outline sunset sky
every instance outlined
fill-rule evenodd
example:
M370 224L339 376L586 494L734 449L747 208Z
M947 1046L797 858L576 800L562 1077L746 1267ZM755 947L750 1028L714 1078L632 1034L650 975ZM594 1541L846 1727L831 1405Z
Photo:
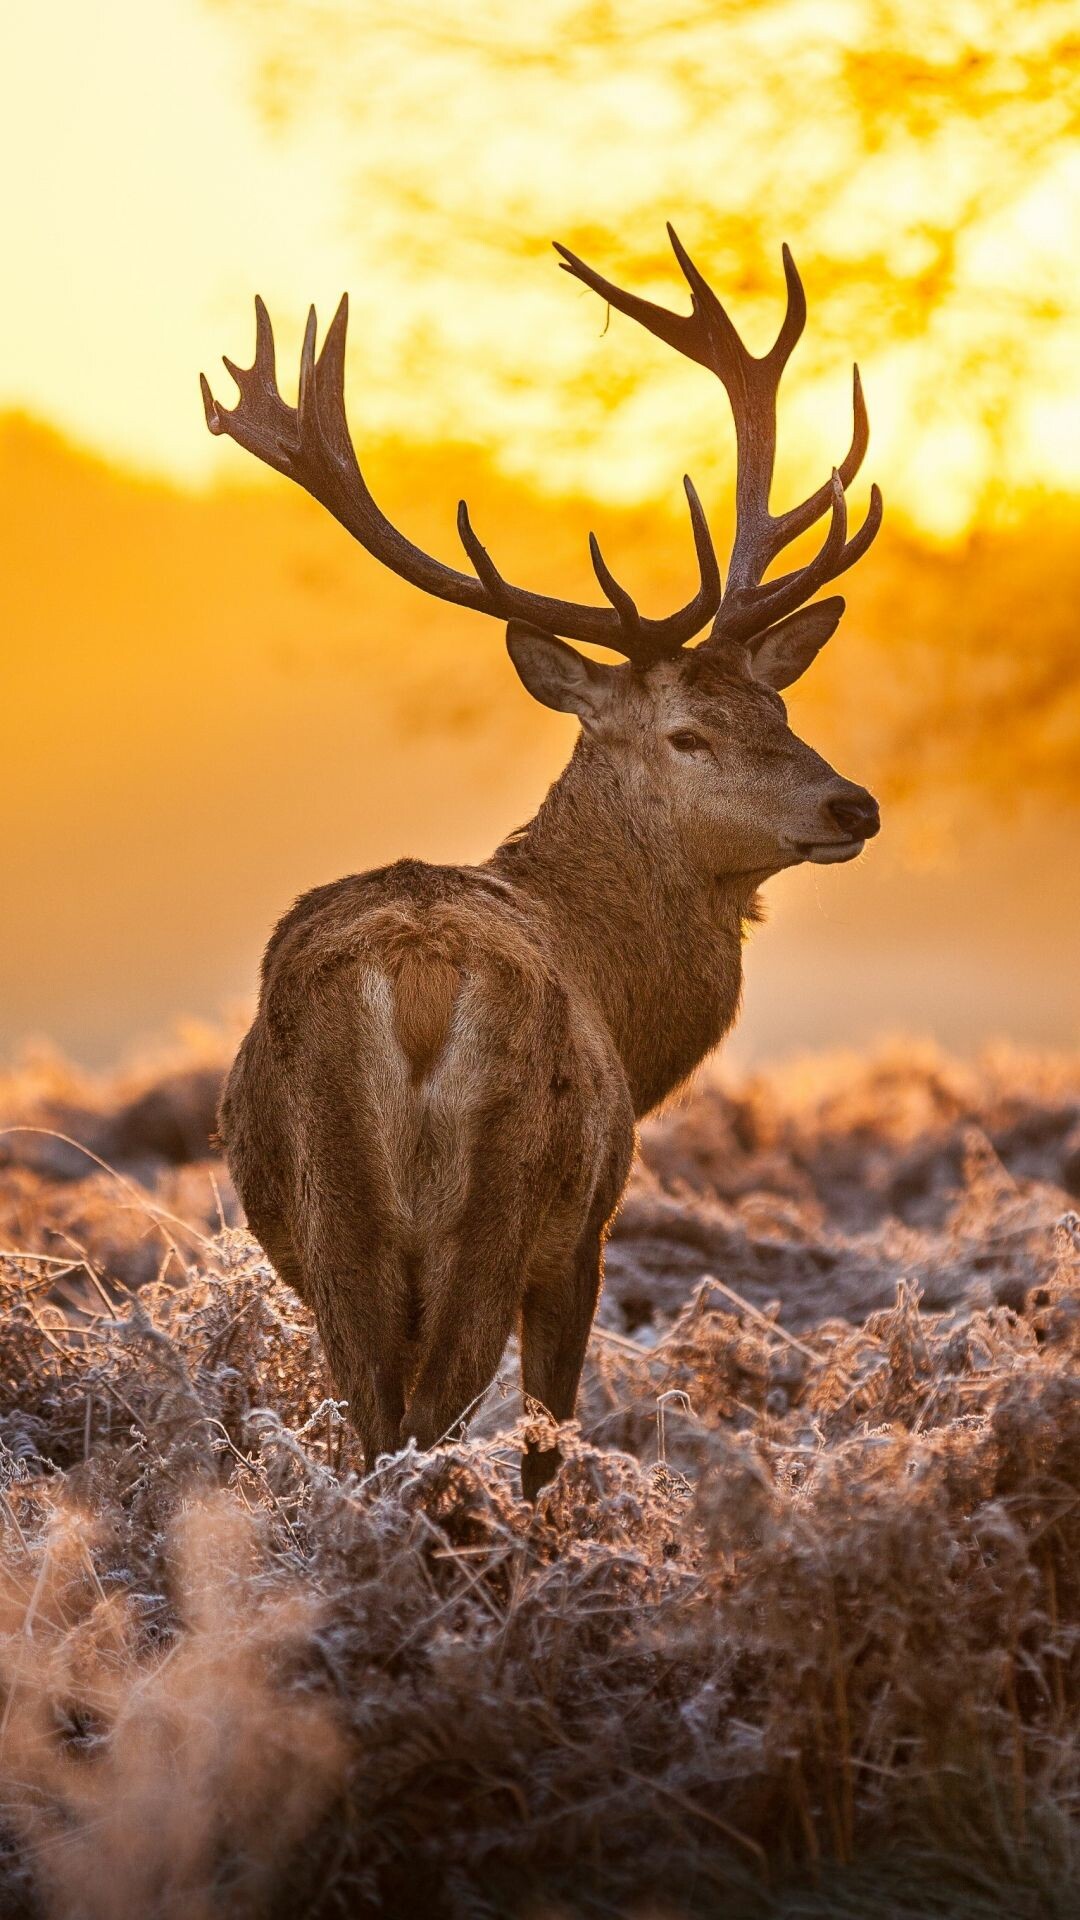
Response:
M362 0L65 0L7 12L0 139L5 165L5 258L19 263L0 317L0 402L31 410L94 450L173 480L250 479L234 450L209 441L195 397L195 373L247 353L256 288L276 313L289 367L310 298L329 316L343 287L352 295L352 411L368 435L480 444L506 469L550 490L583 489L601 499L667 498L687 462L708 480L728 459L722 411L702 378L619 319L602 339L603 310L557 271L549 242L560 237L661 297L683 298L662 228L672 216L754 340L768 340L780 300L779 241L790 242L807 280L812 320L786 402L781 473L840 457L851 359L857 350L870 397L875 466L893 508L930 535L950 536L1039 488L1080 488L1080 289L1074 265L1080 214L1080 27L1072 0L971 0L944 8L930 0L618 0L398 0L394 7Z
M426 601L385 576L310 502L204 426L198 371L232 404L221 354L250 359L256 290L274 313L283 390L292 392L307 302L328 322L343 288L351 295L348 411L377 492L413 536L452 559L458 494L509 571L545 592L589 593L587 527L651 612L687 597L693 567L680 480L690 470L723 543L734 463L727 405L719 386L559 272L550 242L560 238L616 280L685 310L687 296L664 237L670 217L756 351L771 343L783 307L780 242L789 241L806 283L810 320L782 390L776 505L808 492L847 448L853 358L867 388L872 440L855 506L873 477L886 494L886 532L852 577L843 632L791 699L795 725L885 800L887 831L858 868L776 883L742 1032L751 1050L841 1036L853 1008L863 1033L920 1024L962 1044L999 1029L1051 1038L1080 1024L1070 947L1080 930L1074 856L1080 760L1076 619L1080 590L1080 21L1074 0L759 0L105 0L7 9L0 74L5 300L0 305L0 508L12 557L0 576L0 645L10 724L0 773L10 934L0 955L0 1053L37 1032L98 1058L183 1011L212 1015L249 993L267 925L301 887L401 854L476 859L537 803L572 743L573 726L520 694L492 624ZM1023 986L1036 944L1051 942L1039 996Z

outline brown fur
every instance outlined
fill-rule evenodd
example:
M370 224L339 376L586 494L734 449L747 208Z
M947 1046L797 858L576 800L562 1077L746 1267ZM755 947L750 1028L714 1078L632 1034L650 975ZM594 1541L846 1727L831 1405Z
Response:
M230 1163L253 1230L283 1277L310 1303L369 1462L411 1437L427 1448L458 1424L491 1380L511 1330L521 1333L523 1388L562 1421L570 1417L601 1280L603 1239L629 1170L636 1121L682 1082L734 1021L741 989L741 945L761 879L804 856L792 847L828 837L829 803L856 793L788 730L781 700L752 676L748 661L684 653L651 669L591 668L586 689L557 688L586 724L570 763L534 820L479 867L434 867L410 860L305 894L277 926L266 951L259 1011L228 1080L220 1121ZM522 1480L532 1496L558 1463L554 1449L527 1455ZM709 749L686 757L672 746L672 731L693 725Z
M298 408L277 391L272 323L257 300L255 364L234 374L241 398L230 412L202 381L207 423L306 487L371 553L428 593L508 620L508 649L523 683L544 704L579 715L584 730L569 766L534 820L480 868L432 868L411 862L316 890L286 915L267 948L259 1012L226 1088L221 1130L251 1225L283 1275L309 1299L368 1459L410 1437L431 1446L489 1384L512 1325L520 1326L523 1387L561 1421L570 1417L600 1282L603 1237L630 1165L634 1122L682 1082L735 1019L741 986L741 944L760 880L797 861L849 859L877 828L877 806L792 735L777 691L797 679L837 627L842 599L808 600L865 553L882 520L876 487L861 528L849 538L844 494L864 455L868 425L856 372L852 446L830 482L783 515L770 513L778 383L806 318L801 282L785 249L786 314L772 349L753 357L670 227L673 250L693 295L691 315L675 314L620 290L560 244L563 267L721 381L731 401L737 445L736 526L724 584L694 487L686 481L701 581L691 602L662 619L643 620L592 544L593 565L609 606L577 604L512 587L477 540L462 501L458 532L475 574L462 575L406 541L374 506L351 447L344 402L345 299L317 354L314 310L305 337ZM784 548L828 512L830 532L807 565L766 579ZM559 1460L553 1448L526 1454L523 1485L533 1495ZM616 669L581 657L557 633L611 648L629 663ZM709 639L692 652L682 645L713 619Z
M422 1081L434 1064L446 1040L456 997L462 981L461 964L436 952L424 953L413 945L400 949L390 969L396 1036L408 1061L414 1082Z

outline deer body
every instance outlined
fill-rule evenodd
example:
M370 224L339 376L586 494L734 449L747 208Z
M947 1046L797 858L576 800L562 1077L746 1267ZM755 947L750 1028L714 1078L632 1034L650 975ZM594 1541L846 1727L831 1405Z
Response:
M677 246L696 298L690 321L622 295L567 254L572 271L720 374L731 394L739 443L739 524L724 598L697 499L687 482L702 581L696 599L666 622L644 623L593 547L594 564L611 609L579 608L509 588L459 514L477 582L428 560L383 522L358 473L339 398L345 328L336 321L317 364L309 325L298 411L277 397L269 323L260 307L258 353L235 414L222 414L205 388L208 421L308 485L367 546L429 590L509 616L508 649L525 687L545 704L577 714L583 729L570 762L535 818L478 867L436 867L409 860L305 894L277 926L265 954L258 1012L225 1088L220 1129L249 1224L283 1278L310 1304L369 1465L410 1438L430 1447L457 1425L490 1382L512 1329L520 1331L523 1388L558 1420L570 1418L601 1282L603 1241L629 1171L636 1123L687 1078L735 1020L741 991L743 939L761 882L787 865L852 858L878 826L876 803L792 734L778 690L797 677L835 628L843 602L800 603L869 545L881 510L875 493L865 527L847 541L843 490L861 457L866 427L856 375L853 452L828 486L778 520L768 513L777 380L799 330L801 290L787 254L789 311L775 349L761 361L747 355L720 306ZM763 586L762 575L782 543L831 508L830 533L814 562ZM522 1484L531 1498L557 1468L556 1448L527 1451ZM627 665L600 665L556 639L553 628L624 652ZM712 638L694 649L683 643L712 608Z
M405 862L299 902L267 959L262 1005L227 1086L221 1116L229 1157L253 1229L278 1269L314 1309L338 1389L345 1394L369 1464L411 1435L425 1448L442 1438L489 1384L515 1322L521 1330L524 1387L558 1418L571 1413L600 1282L600 1242L630 1168L634 1117L625 1077L593 1002L565 973L546 918L489 869L436 868Z

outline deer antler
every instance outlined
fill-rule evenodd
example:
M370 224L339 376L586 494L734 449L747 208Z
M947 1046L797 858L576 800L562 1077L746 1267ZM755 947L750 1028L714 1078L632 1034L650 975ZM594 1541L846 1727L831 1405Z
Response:
M867 514L859 530L848 540L845 491L860 468L868 440L868 425L858 368L854 369L853 405L854 425L850 448L839 468L805 501L776 517L768 505L775 458L777 393L782 373L806 323L805 294L788 247L782 249L788 304L775 345L760 359L749 353L716 295L696 267L669 222L667 230L677 260L692 291L692 312L683 316L618 288L557 242L563 268L673 348L717 374L727 391L734 419L737 449L736 528L724 594L706 645L759 641L767 628L792 613L823 586L853 565L869 547L881 524L882 502L878 486L872 486ZM817 555L806 565L762 584L764 574L779 552L831 509L829 532Z
M311 309L303 343L297 408L284 402L277 388L273 332L266 306L256 297L256 350L252 368L242 369L224 359L241 397L232 412L217 405L205 376L200 376L206 419L211 433L228 435L267 464L294 479L322 503L373 556L403 578L434 596L504 619L516 618L568 638L604 645L642 667L675 652L696 635L718 610L721 594L720 574L703 510L689 477L684 479L700 576L698 591L684 607L662 619L645 618L608 569L593 534L588 537L594 572L610 604L605 608L564 601L515 587L503 578L473 529L464 500L458 507L457 531L476 574L464 574L430 556L400 533L379 509L363 478L347 424L344 397L344 366L348 308L346 295L341 302L316 359L316 315Z

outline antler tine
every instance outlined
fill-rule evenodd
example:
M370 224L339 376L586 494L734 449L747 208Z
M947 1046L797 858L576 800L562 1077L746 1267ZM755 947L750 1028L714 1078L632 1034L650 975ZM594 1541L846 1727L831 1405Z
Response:
M805 292L789 247L781 249L786 288L785 315L772 347L761 357L750 354L724 307L669 223L668 232L673 252L692 294L692 313L683 316L620 289L562 245L557 246L563 268L667 344L715 372L727 391L736 431L736 530L729 563L726 591L707 644L751 636L796 606L860 557L875 536L881 519L881 495L875 487L864 524L850 542L846 540L844 492L859 470L868 444L868 423L858 368L854 370L852 440L845 458L826 483L798 505L775 517L768 508L775 461L777 396L781 376L806 324ZM808 529L832 506L830 527L819 553L808 566L762 585L767 568L785 546Z
M247 391L252 383L271 393L276 390L275 344L269 314L260 296L255 295L256 343L253 365L250 369L241 369L227 356L223 356L223 363L241 391Z
M627 634L637 634L640 630L640 617L638 609L632 597L614 577L603 558L596 535L590 531L588 539L591 560L596 578L607 598L619 614Z
M222 360L238 390L241 399L234 410L224 409L215 400L205 375L199 374L207 425L214 435L228 434L278 471L291 474L295 414L280 398L276 384L274 337L268 311L258 294L255 298L256 332L255 354L251 368L243 369L225 355ZM243 439L237 431L238 417L245 408L249 410Z
M775 368L778 381L805 327L807 315L805 291L790 249L785 241L781 249L787 296L785 316L773 347L765 358Z
M689 475L683 475L683 484L688 504L702 590L708 597L715 596L719 604L722 590L721 574L708 522L696 489Z
M767 505L775 452L775 394L781 373L805 323L805 297L789 250L783 250L788 299L783 324L770 352L760 359L750 354L725 309L669 222L667 230L674 255L692 293L692 313L685 317L622 290L557 243L563 268L668 344L716 374L727 390L735 423L737 446L737 530L729 567L728 592L739 591L752 582L769 519ZM756 579L763 573L768 559L762 559Z
M621 289L589 266L561 242L553 242L554 249L560 256L560 268L579 280L617 309L644 326L677 351L710 367L705 336L699 334L696 315L685 316L673 313L655 303Z
M860 468L868 445L869 426L858 366L853 369L853 430L848 452L824 484L800 504L775 517L768 506L775 457L777 396L780 378L806 323L806 302L802 282L787 244L781 249L788 295L785 316L773 348L760 361L745 353L749 374L742 399L747 419L741 420L739 401L728 384L736 426L738 464L736 533L726 594L706 645L754 637L810 599L822 586L852 566L868 548L880 527L883 508L880 490L873 486L866 516L857 533L848 542L845 493ZM783 548L808 529L832 506L829 530L817 555L805 566L762 584L767 567ZM750 457L744 462L744 440L750 441Z
M689 476L684 474L683 484L688 503L702 589L710 595L721 593L721 577L709 528L699 497ZM591 531L588 537L591 559L596 577L606 596L619 613L627 636L641 635L642 621L637 605L630 594L615 578L604 559L596 536ZM643 644L648 652L647 639Z
M479 540L472 527L466 501L462 499L459 503L457 513L457 531L463 547L479 579L491 594L498 596L507 591L507 584L492 560L488 551Z
M847 525L847 505L838 470L833 468L827 487L832 511L827 535L815 558L805 566L769 582L766 586L727 599L726 610L722 607L713 628L712 639L748 637L797 607L837 572L845 548Z
M337 460L347 466L355 464L355 457L347 425L344 394L344 376L348 321L348 295L343 293L327 332L314 369L313 380L321 431Z
M751 359L726 310L680 240L672 224L667 222L666 229L676 259L691 290L693 319L697 324L702 340L702 362L719 375L730 393L730 383L745 375L745 363Z
M317 430L317 420L315 396L315 348L317 333L317 319L315 307L311 304L308 313L301 351L297 410L301 440L305 439L305 428Z
M808 530L829 507L832 493L831 477L802 502L774 519L777 551ZM853 367L853 432L848 451L837 470L844 490L848 488L860 469L868 446L869 424L858 366Z
M343 297L318 355L315 311L309 313L301 356L297 407L283 401L277 387L273 330L263 301L256 299L256 351L252 368L240 369L225 361L239 391L239 403L231 410L219 406L204 376L200 376L207 425L213 434L226 434L276 470L291 477L321 502L370 553L399 575L434 596L502 619L517 618L560 635L611 648L641 667L678 650L712 618L721 602L719 573L698 500L687 484L699 577L698 591L683 607L661 619L644 618L601 561L598 575L611 603L608 607L582 605L517 588L504 579L474 532L464 502L458 509L458 534L476 573L461 573L418 548L392 525L377 505L362 475L348 426L343 392L348 305Z
M882 524L883 502L880 487L873 483L865 519L850 540L846 539L847 510L840 470L836 468L828 485L833 498L834 510L829 532L817 555L806 565L768 582L743 596L726 598L715 621L709 641L730 640L751 641L767 628L808 601L820 588L852 567L868 549Z

